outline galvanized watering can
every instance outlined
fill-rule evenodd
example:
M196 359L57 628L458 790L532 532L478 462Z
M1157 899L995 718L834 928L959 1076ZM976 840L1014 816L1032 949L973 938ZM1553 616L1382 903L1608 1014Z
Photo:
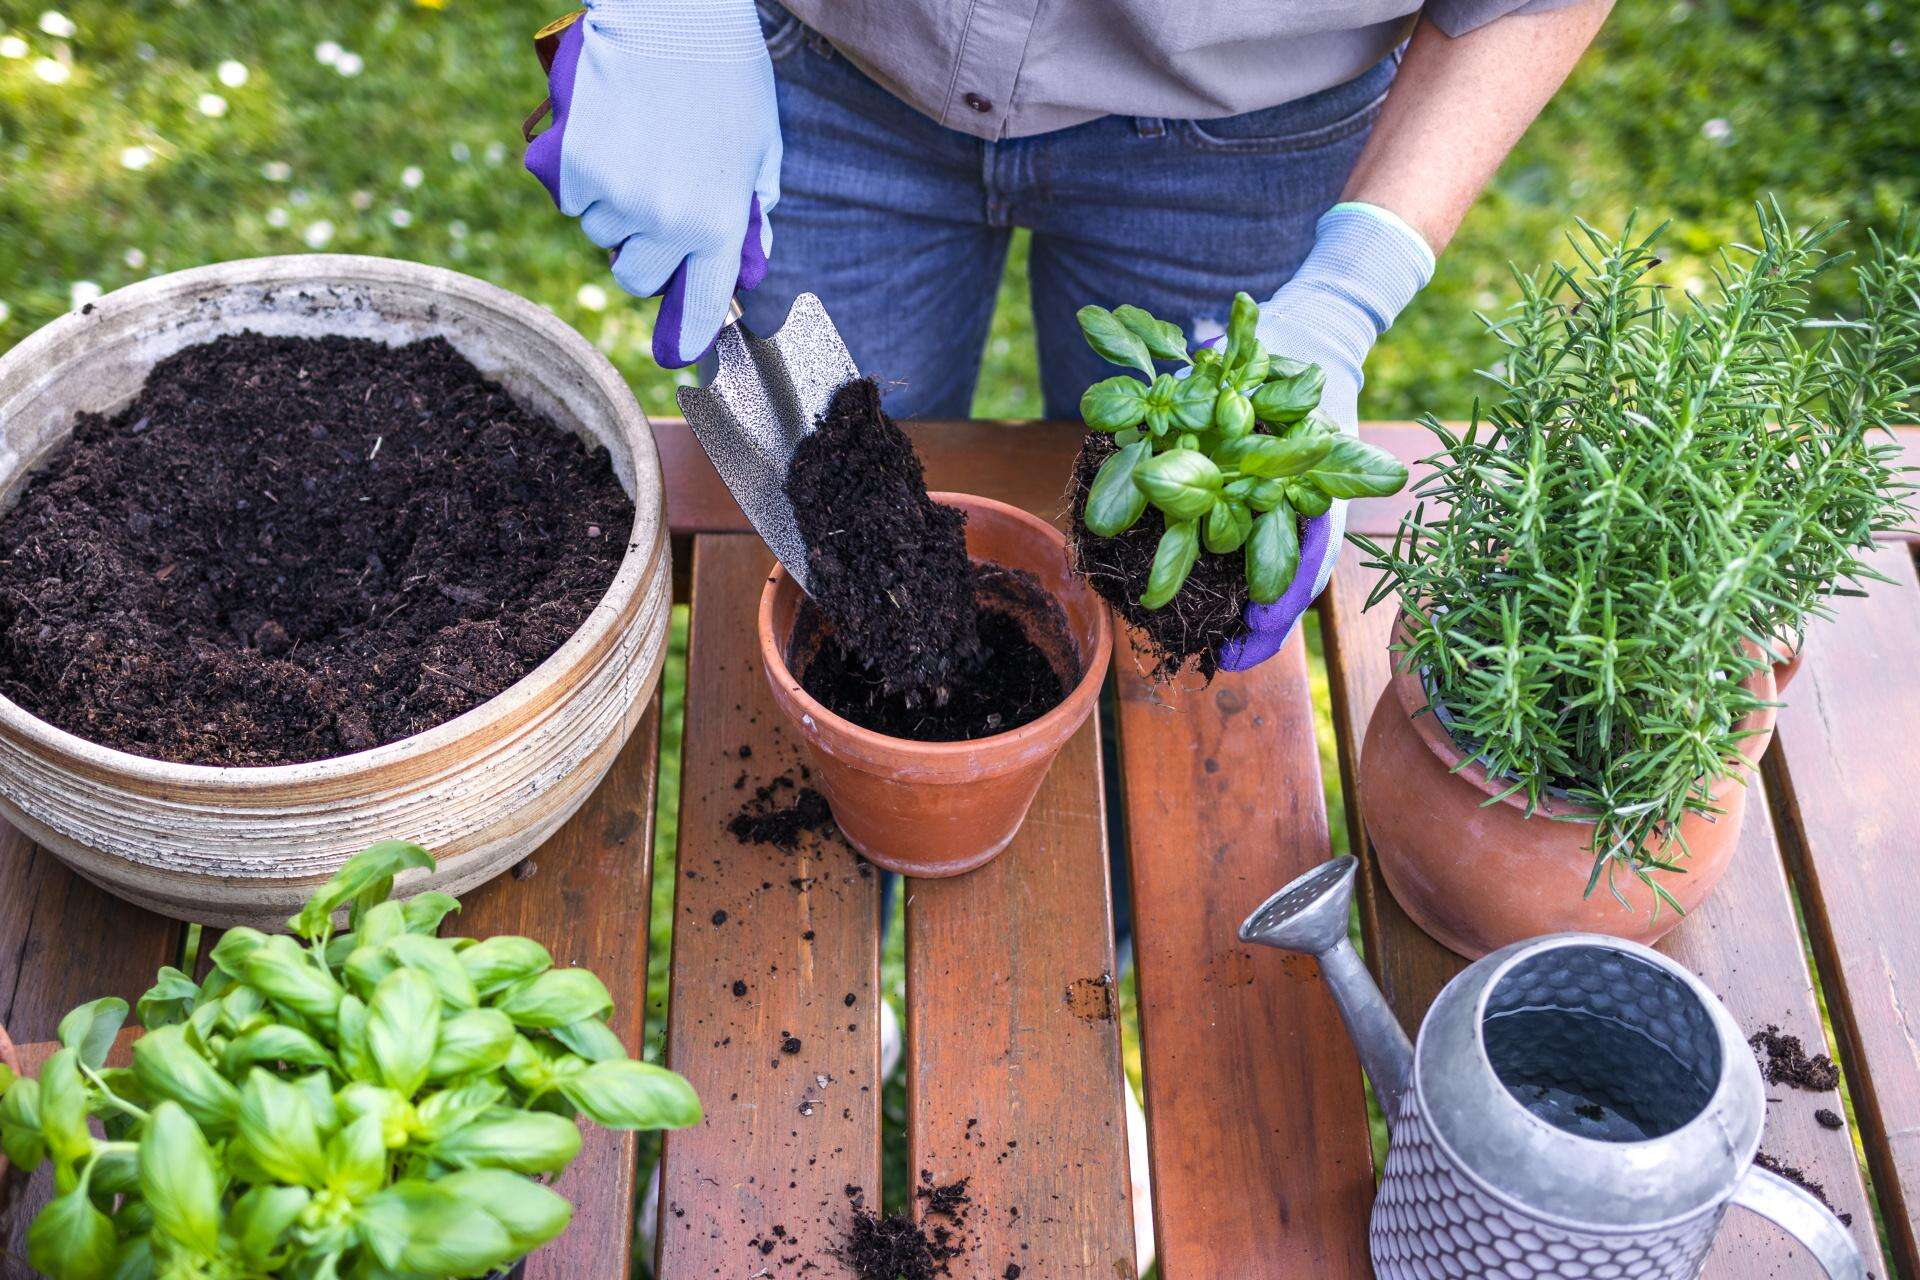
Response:
M1355 859L1342 857L1309 872L1270 898L1239 928L1240 939L1316 956L1391 1125L1391 1148L1371 1219L1372 1261L1383 1280L1473 1276L1690 1280L1698 1274L1730 1204L1765 1215L1800 1240L1831 1277L1863 1280L1865 1263L1846 1230L1811 1193L1754 1165L1766 1106L1758 1067L1732 1017L1697 978L1647 947L1600 935L1561 934L1515 943L1476 962L1442 990L1412 1046L1347 937Z

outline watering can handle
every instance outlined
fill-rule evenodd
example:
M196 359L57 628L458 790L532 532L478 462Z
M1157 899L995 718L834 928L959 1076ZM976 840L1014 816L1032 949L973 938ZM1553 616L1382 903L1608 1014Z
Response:
M1799 1241L1813 1255L1831 1280L1866 1280L1866 1266L1858 1246L1830 1209L1807 1190L1756 1165L1749 1167L1736 1186L1730 1202L1769 1219Z

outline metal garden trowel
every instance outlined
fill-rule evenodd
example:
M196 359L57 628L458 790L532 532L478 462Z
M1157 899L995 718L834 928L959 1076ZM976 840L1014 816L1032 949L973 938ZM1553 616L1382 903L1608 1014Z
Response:
M812 432L840 388L859 377L858 369L817 295L802 293L796 297L782 327L765 339L744 328L737 302L713 345L718 367L708 387L680 387L677 398L683 414L711 462L758 534L803 590L810 590L807 549L785 490L789 465L800 440Z

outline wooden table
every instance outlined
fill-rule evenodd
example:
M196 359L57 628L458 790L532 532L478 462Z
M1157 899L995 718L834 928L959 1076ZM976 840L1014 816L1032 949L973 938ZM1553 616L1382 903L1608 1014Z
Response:
M1086 726L1059 758L1015 844L989 868L959 879L906 887L908 1119L912 1168L937 1182L972 1179L961 1280L1122 1280L1134 1273L1120 1042L1107 985L1115 971L1106 845L1122 846L1131 874L1156 1235L1166 1280L1367 1276L1365 1230L1374 1173L1361 1071L1311 962L1237 944L1234 926L1268 893L1330 852L1317 733L1334 734L1344 781L1388 671L1386 611L1361 612L1371 579L1350 547L1320 609L1334 724L1316 726L1303 638L1260 669L1200 688L1157 689L1117 654L1110 715ZM658 1261L665 1280L846 1275L830 1252L847 1220L847 1187L880 1197L879 878L834 841L791 854L738 844L723 831L743 792L798 762L798 748L773 714L754 652L753 611L769 561L680 423L659 424L682 599L693 606L684 723L669 1058L700 1090L707 1122L665 1139ZM1907 860L1920 851L1920 755L1908 745L1920 720L1920 588L1909 546L1890 542L1874 559L1888 579L1815 630L1766 765L1735 869L1665 948L1704 977L1750 1030L1772 1023L1820 1045L1815 972L1832 1015L1858 1128L1824 1130L1812 1112L1835 1101L1775 1090L1764 1146L1822 1181L1871 1257L1880 1250L1853 1144L1862 1143L1897 1269L1920 1274L1920 880ZM527 933L604 975L620 1001L617 1029L630 1045L642 1039L659 717L655 709L588 805L535 857L536 875L504 878L469 896L459 930ZM102 993L135 997L180 950L182 926L114 901L12 831L0 833L0 1017L36 1060L65 1009ZM933 486L985 493L1056 518L1078 429L1061 424L949 423L915 428ZM535 1280L596 1280L629 1274L637 1140L595 1131L560 1185L581 1207L570 1232L527 1264ZM1460 962L1414 929L1371 873L1361 903L1368 957L1409 1029ZM1741 1280L1815 1273L1770 1226L1734 1214L1706 1273ZM1378 424L1366 434L1411 461L1431 450L1430 436L1404 424ZM1353 529L1391 534L1405 497L1355 504ZM0 1224L10 1250L0 1274L16 1276L30 1194ZM1362 814L1348 813L1357 853L1367 857Z

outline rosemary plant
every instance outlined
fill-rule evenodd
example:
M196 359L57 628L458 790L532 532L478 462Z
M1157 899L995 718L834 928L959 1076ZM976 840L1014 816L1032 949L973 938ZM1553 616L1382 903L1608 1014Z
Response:
M1400 661L1419 672L1456 741L1534 809L1552 791L1587 811L1595 860L1588 890L1624 868L1677 908L1649 872L1680 869L1682 815L1713 812L1710 785L1739 771L1740 719L1761 704L1742 682L1782 640L1796 640L1831 598L1874 574L1864 557L1875 537L1912 517L1886 425L1906 407L1920 334L1920 229L1908 219L1855 270L1861 303L1858 320L1809 322L1808 284L1838 261L1825 248L1838 226L1795 229L1771 203L1760 208L1761 244L1724 251L1704 296L1676 304L1649 278L1660 230L1611 238L1583 223L1571 241L1579 263L1519 277L1521 297L1506 320L1488 324L1505 348L1497 398L1458 433L1427 418L1442 447L1390 549L1362 541L1383 573L1369 605L1396 593L1410 621Z

